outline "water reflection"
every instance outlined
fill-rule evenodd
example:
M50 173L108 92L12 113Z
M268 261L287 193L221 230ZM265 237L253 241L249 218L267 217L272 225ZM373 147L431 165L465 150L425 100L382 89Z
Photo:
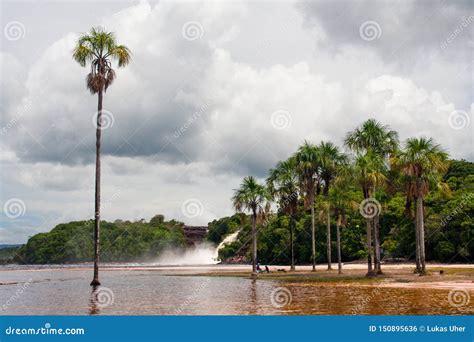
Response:
M88 284L89 270L61 270L34 272L34 282L7 309L4 314L11 315L81 315L86 313L90 315L262 315L382 315L458 314L469 315L474 314L474 301L470 301L467 305L460 307L452 307L448 301L449 290L431 289L396 288L362 286L357 284L344 284L305 282L291 282L233 277L181 276L161 274L155 271L111 271L103 272L102 283L107 285L91 288ZM286 288L291 294L291 300L281 306L272 304L272 294L276 288ZM18 283L31 277L31 272L24 270L9 272L4 277L4 283ZM17 285L0 285L0 302L5 302L14 296Z
M99 286L93 286L92 289L89 301L89 315L96 315L100 313L100 309L98 303L98 298L97 294Z

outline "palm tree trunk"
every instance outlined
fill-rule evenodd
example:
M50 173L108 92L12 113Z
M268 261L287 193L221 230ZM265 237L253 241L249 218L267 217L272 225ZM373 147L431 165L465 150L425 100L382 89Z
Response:
M95 186L95 228L94 232L95 236L94 263L94 274L93 279L90 285L93 286L100 286L99 275L99 269L100 247L100 196L101 174L101 163L100 159L101 141L102 108L103 94L101 89L98 93L98 113L97 117L96 138L96 163Z
M381 258L379 230L379 214L377 214L374 219L374 240L375 250L374 254L375 270L377 274L382 274L381 265Z
M371 219L369 218L366 219L367 227L367 251L368 267L368 271L367 275L372 275L372 233L371 235L372 228Z
M257 215L255 210L253 210L252 221L252 273L255 274L257 273L257 240L256 221L256 217Z
M294 250L294 243L293 239L294 233L294 219L291 215L290 220L290 235L291 253L291 271L294 271L295 269Z
M315 241L315 216L314 205L314 201L312 201L311 206L311 221L312 241L312 271L316 271L316 257L315 252L316 254Z
M416 264L416 273L421 273L420 254L420 245L419 230L419 226L417 216L417 208L416 210L417 203L417 199L415 199L415 217L414 222L415 226L416 244L415 256Z
M422 275L426 273L425 254L424 228L423 205L423 199L420 195L416 200L416 219L418 223L419 239L419 251L420 257L421 273Z
M331 235L330 216L330 210L328 207L327 214L327 254L328 270L330 270L332 269L331 260Z
M341 251L340 232L340 227L339 220L337 220L336 225L336 230L337 246L338 264L338 274L341 274L342 272Z

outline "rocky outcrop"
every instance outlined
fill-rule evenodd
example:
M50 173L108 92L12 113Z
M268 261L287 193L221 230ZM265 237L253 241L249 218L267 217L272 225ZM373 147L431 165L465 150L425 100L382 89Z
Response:
M185 237L187 246L193 246L202 242L206 237L208 231L208 227L206 226L184 226L183 230L184 230Z

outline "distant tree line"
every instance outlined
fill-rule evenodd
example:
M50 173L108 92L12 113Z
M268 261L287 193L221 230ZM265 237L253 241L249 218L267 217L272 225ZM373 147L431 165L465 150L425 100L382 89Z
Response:
M185 248L185 238L183 230L184 224L173 220L166 222L163 215L157 215L148 222L141 220L134 222L117 220L113 222L102 221L101 247L102 251L102 261L109 262L144 261L155 259L161 252L167 248ZM27 243L18 250L15 261L28 264L47 264L66 263L89 262L94 260L94 220L78 221L58 225L49 232L37 234L30 238Z

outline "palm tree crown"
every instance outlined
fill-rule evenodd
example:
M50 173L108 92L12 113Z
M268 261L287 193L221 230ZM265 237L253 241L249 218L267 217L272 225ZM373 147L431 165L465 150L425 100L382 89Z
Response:
M369 119L363 123L363 124L347 134L345 140L345 145L357 153L364 153L370 150L377 154L385 157L397 149L399 141L397 132L392 130L387 126L383 125L374 119Z
M239 188L235 190L234 195L232 199L234 207L238 211L242 211L246 210L251 211L256 214L258 210L263 210L269 198L269 195L265 187L257 182L257 180L252 176L246 176L243 180Z
M347 161L347 157L339 151L339 149L336 145L331 142L321 142L318 148L319 155L320 173L320 179L324 182L324 186L323 193L327 196L329 192L329 188L332 180L336 177L338 167Z
M312 201L314 201L314 194L317 175L319 168L319 154L317 146L306 141L305 141L303 145L299 147L299 148L295 155L298 173L305 193L305 203L306 207L313 205Z
M91 70L86 79L87 83L87 87L93 95L101 91L106 91L115 79L115 73L112 67L111 60L116 60L119 67L124 67L130 62L131 56L130 50L124 45L117 44L115 36L112 32L107 32L102 28L92 28L88 34L82 34L78 41L73 53L73 57L81 66L85 67L87 63L91 63Z
M272 197L278 199L280 212L281 211L290 215L296 215L299 187L298 175L296 171L296 161L295 157L291 157L284 161L280 161L275 168L270 170L267 180L267 186Z
M407 184L407 194L411 197L423 197L428 193L430 185L434 185L439 184L439 175L446 172L448 167L447 159L448 157L447 153L431 138L420 138L408 138L405 144L405 149L392 159L393 164L400 169L405 178L403 183Z

